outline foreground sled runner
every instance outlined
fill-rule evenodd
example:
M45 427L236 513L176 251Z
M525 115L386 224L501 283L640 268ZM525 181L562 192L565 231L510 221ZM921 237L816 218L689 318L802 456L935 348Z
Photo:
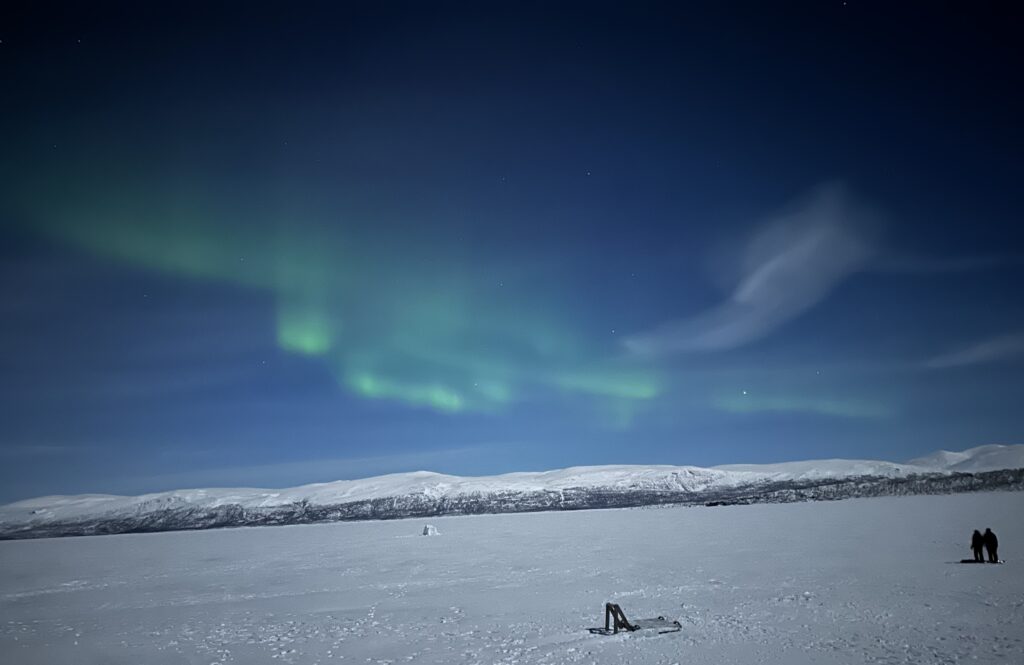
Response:
M616 634L621 630L631 632L641 630L656 630L658 634L681 631L681 624L677 621L670 621L661 616L651 619L641 619L632 622L628 621L619 605L614 603L606 603L605 607L604 628L589 628L590 633L605 635Z

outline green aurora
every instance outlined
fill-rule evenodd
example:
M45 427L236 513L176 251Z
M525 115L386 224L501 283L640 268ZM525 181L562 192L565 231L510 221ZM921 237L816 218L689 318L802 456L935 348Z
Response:
M511 403L552 392L589 397L602 403L604 411L628 415L663 393L665 383L657 371L625 357L612 347L598 348L563 318L549 283L493 284L474 276L465 261L438 244L379 243L337 230L346 225L283 214L280 221L261 211L234 211L205 197L173 195L147 187L127 187L115 196L99 188L81 188L63 198L62 205L30 210L35 232L105 259L184 278L230 284L271 294L275 304L277 342L282 350L320 360L345 390L365 398L391 400L448 413L468 411L493 412Z
M578 318L578 286L563 278L577 267L530 271L517 262L506 278L491 257L449 235L438 235L413 215L401 221L348 211L337 191L325 197L317 189L265 177L262 197L235 197L222 176L197 169L186 179L178 171L129 174L122 169L49 168L40 163L34 181L24 183L15 210L30 232L100 259L197 282L225 284L266 294L273 300L276 342L282 351L314 360L349 394L372 400L385 400L444 413L496 413L525 402L581 403L595 417L618 430L628 428L640 414L662 413L661 421L696 415L705 409L738 416L788 412L871 420L892 415L875 400L865 401L847 391L822 393L820 382L808 383L800 370L764 367L771 380L688 362L667 363L626 353L615 336L595 334L594 323ZM123 163L141 163L137 155L122 155ZM219 191L202 182L221 183Z

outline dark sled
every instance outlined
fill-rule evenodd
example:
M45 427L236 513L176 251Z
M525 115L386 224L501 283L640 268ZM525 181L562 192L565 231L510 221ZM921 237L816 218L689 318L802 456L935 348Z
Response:
M604 628L588 628L591 634L610 635L617 634L620 630L630 632L651 630L661 634L681 631L681 624L677 621L670 621L661 616L650 619L642 619L629 622L619 605L612 603L606 603L605 607Z

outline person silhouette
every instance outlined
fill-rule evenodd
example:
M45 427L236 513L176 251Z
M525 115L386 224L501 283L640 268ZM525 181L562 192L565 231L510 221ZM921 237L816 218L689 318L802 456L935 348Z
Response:
M999 562L997 550L998 548L998 539L996 535L990 528L986 528L983 538L984 538L984 546L988 553L988 559L990 563L997 563Z
M971 542L971 547L973 551L975 562L984 562L985 560L983 554L984 538L980 531L974 529Z

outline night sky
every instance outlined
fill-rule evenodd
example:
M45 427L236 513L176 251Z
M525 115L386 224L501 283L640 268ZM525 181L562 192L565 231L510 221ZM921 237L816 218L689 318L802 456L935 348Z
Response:
M873 3L841 1L798 3L300 3L127 3L7 3L0 18L0 501L54 493L135 493L193 486L282 486L420 469L471 475L608 463L708 465L835 457L902 460L934 450L1020 442L1024 416L1024 100L1024 23L1015 3Z

